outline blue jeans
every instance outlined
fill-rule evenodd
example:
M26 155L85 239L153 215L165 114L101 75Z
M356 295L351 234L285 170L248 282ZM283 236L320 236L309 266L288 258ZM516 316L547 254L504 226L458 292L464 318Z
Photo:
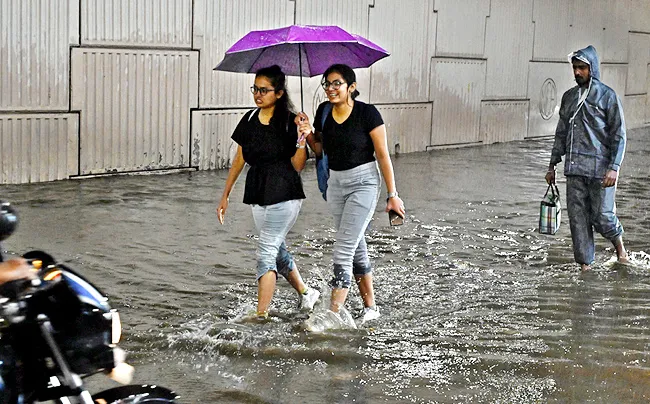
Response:
M334 277L331 284L335 288L350 288L352 275L364 275L372 271L364 234L375 210L380 189L380 177L377 162L371 162L348 170L338 171L330 170L327 193L327 203L333 216L336 233L336 240L333 253Z
M254 220L259 236L257 251L257 280L269 271L273 271L280 274L286 278L291 271L296 267L293 258L287 249L285 242L286 235L295 223L302 204L302 200L298 199L296 200L290 200L267 206L251 205Z
M567 176L567 209L573 245L575 261L580 264L592 264L595 258L595 245L593 231L595 230L607 239L613 242L623 233L623 228L616 215L615 198L616 186L602 188L601 179L578 176Z

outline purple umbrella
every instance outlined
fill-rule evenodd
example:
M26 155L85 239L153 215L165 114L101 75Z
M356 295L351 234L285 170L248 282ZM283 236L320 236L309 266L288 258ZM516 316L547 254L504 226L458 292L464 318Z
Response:
M213 70L250 73L254 73L261 68L276 65L280 66L286 75L311 77L324 73L329 66L336 63L344 63L353 68L369 67L375 62L390 55L387 51L363 37L349 33L337 26L302 26L295 25L277 29L260 31L251 31L238 41L227 51L223 60ZM301 110L303 105L302 80L301 81Z

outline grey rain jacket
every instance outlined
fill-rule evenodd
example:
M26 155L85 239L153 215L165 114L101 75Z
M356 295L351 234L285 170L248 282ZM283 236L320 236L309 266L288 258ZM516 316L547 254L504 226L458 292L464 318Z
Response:
M574 87L564 93L561 103L557 128L550 163L554 165L562 161L562 156L566 156L563 174L596 178L602 178L608 170L619 170L624 156L626 141L626 131L622 106L620 100L613 89L600 82L600 72L599 59L594 47L590 45L569 55L569 59L575 57L589 63L591 78L587 96L583 103L579 104L579 86Z

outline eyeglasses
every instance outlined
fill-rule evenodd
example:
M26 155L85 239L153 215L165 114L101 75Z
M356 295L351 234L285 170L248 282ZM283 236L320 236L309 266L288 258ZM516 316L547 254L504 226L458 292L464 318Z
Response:
M271 92L275 92L275 89L264 88L264 87L261 88L254 85L250 87L250 89L252 94L255 94L259 92L262 96L264 96L268 93Z
M322 88L327 91L330 87L330 86L333 87L334 90L338 90L341 86L342 85L347 83L343 82L342 82L338 80L331 82L324 80L321 83Z

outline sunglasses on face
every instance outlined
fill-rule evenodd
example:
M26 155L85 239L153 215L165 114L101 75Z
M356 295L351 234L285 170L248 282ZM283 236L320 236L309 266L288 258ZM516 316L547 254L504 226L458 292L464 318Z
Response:
M332 86L334 90L338 90L342 85L347 83L337 80L332 81L334 82L328 82L330 81L323 80L321 83L322 88L327 91Z
M258 92L263 96L267 95L270 92L275 92L275 89L273 89L262 87L263 88L258 87L255 85L254 85L250 87L251 93L254 94L258 93Z

